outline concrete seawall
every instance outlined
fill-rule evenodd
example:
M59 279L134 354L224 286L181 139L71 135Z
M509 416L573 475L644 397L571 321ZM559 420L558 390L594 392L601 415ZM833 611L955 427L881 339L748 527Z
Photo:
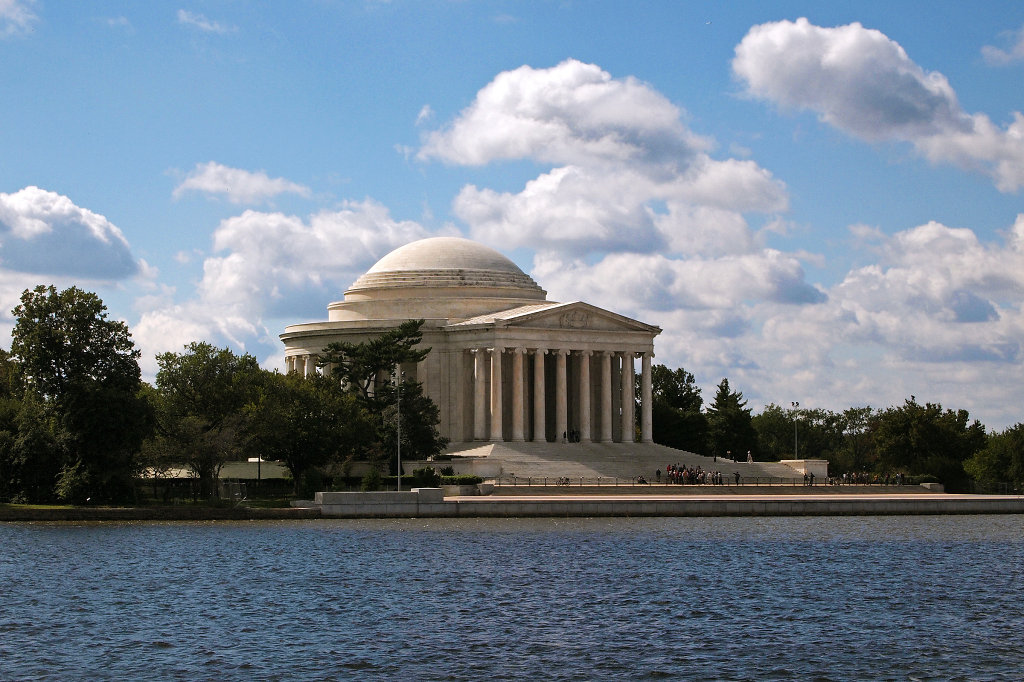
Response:
M579 517L624 516L792 516L982 514L1024 513L1024 497L934 494L862 496L844 495L750 495L720 496L585 496L575 495L532 497L442 497L439 489L414 489L413 491L382 493L317 493L317 502L324 517L343 518L381 518L442 517L459 518L486 517Z

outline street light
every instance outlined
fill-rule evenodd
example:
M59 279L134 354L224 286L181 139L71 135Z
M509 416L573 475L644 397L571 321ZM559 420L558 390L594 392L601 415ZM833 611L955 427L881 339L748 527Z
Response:
M400 371L399 366L396 366L394 373L394 380L396 388L396 403L397 417L396 421L397 445L397 491L401 492L401 412L400 408L401 390L401 386L404 379L404 372Z
M790 402L793 409L794 433L794 459L799 459L798 454L798 439L797 420L797 416L796 412L800 405L799 402Z

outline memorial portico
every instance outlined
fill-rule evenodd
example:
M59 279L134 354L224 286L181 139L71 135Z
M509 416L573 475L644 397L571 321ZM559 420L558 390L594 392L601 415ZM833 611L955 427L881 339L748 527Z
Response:
M424 385L424 392L438 405L441 418L439 430L453 442L579 442L624 443L652 441L651 398L651 362L654 353L653 340L661 329L582 302L559 303L546 300L546 292L507 258L490 248L463 238L433 238L407 244L384 257L346 290L344 300L328 305L328 321L288 326L283 334L286 370L307 375L331 369L317 366L317 356L331 341L365 341L409 319L424 319L422 346L432 350L423 361L400 369ZM638 383L634 373L637 358L642 366Z

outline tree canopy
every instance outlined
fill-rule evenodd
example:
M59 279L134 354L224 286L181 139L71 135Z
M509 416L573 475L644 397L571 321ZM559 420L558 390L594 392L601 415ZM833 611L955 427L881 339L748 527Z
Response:
M731 390L728 379L723 378L718 386L714 400L707 408L709 443L712 454L725 457L731 451L733 458L738 460L746 457L749 450L756 459L758 451L757 435L752 422L751 410L746 407L747 403L741 392Z
M333 342L324 348L318 360L318 366L332 365L332 375L337 375L343 385L359 392L364 400L370 401L373 397L378 380L383 376L388 376L401 364L421 362L429 353L431 348L415 348L422 340L422 327L424 320L406 320L395 328L383 332L375 337L363 342Z
M707 452L707 419L702 410L701 389L696 385L694 375L682 368L671 370L664 365L658 364L652 367L652 396L653 438L656 443L683 450L703 454Z
M206 342L194 342L187 345L182 353L164 353L157 356L158 367L155 398L158 430L162 446L154 449L189 466L199 479L202 496L213 496L213 484L224 462L239 457L245 440L244 421L244 408L253 400L260 382L262 371L255 357L249 354L237 355L228 348L217 348Z
M44 440L57 443L58 455L52 456L53 446L32 448L44 461L60 461L60 469L54 490L60 498L72 501L116 501L132 496L132 481L138 469L137 453L153 422L148 403L140 396L139 352L135 347L126 324L108 319L105 306L95 294L73 287L59 292L54 286L39 286L22 294L21 302L13 311L16 321L12 336L12 354L25 391L36 404L24 409L37 411L51 433ZM27 450L21 458L24 466L33 466ZM44 435L35 427L21 435Z
M268 372L252 400L246 408L250 445L253 452L265 459L283 461L292 475L296 494L300 493L304 475L312 469L352 456L367 456L374 432L367 412L360 407L356 395L340 391L336 381L319 375L304 377L294 373L284 375Z

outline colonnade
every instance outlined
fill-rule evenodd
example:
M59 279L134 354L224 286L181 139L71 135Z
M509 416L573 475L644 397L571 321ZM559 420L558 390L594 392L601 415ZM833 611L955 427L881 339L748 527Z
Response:
M317 365L318 356L310 354L303 354L301 355L290 355L285 357L285 369L286 373L296 372L304 376L311 376L318 373L328 377L331 373L331 365L326 365L318 370Z
M512 347L470 348L473 359L473 439L479 441L557 441L572 440L580 442L634 442L636 429L635 358L641 358L640 442L652 442L652 411L651 352L605 351ZM511 375L507 380L502 376L507 364ZM532 368L526 370L528 357ZM506 428L506 415L511 421Z
M644 443L652 442L652 407L651 352L533 348L499 347L470 349L472 389L455 402L471 401L472 408L463 413L471 420L464 433L450 433L454 440L471 437L476 441L500 441L633 443L636 439L637 403L634 359L641 359L639 438ZM318 356L304 353L285 356L285 370L306 376L331 374L331 366L317 367ZM450 375L450 391L462 392L454 373ZM417 380L424 381L427 373L416 367Z

